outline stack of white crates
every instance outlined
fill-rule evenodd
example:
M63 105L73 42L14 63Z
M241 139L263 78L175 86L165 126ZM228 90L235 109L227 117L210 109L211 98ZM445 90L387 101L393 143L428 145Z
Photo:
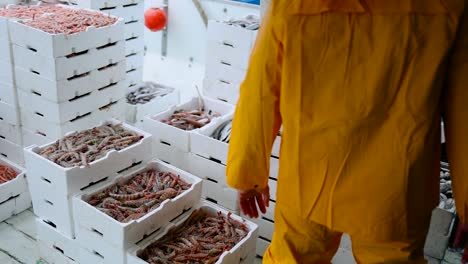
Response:
M20 116L14 74L14 64L11 52L11 44L8 26L9 18L0 17L0 155L18 164L23 164L24 160L22 152L22 140Z
M203 86L203 91L204 95L224 101L232 104L236 104L239 96L240 85L246 75L250 57L256 38L258 30L251 30L236 26L230 25L222 21L217 21L211 20L208 25L207 42L207 46L206 71Z
M17 174L16 178L4 183L0 183L0 222L4 221L14 215L18 214L27 209L31 206L31 200L27 185L25 169L3 158L0 158L0 165L9 167L9 168L14 170Z
M142 84L144 48L144 0L71 0L72 3L82 8L87 8L100 11L115 16L120 17L124 19L125 42L126 72L126 88L129 90L141 84Z
M77 236L78 232L74 220L78 217L77 213L84 213L80 211L73 210L73 197L94 188L99 188L111 182L117 177L139 164L151 160L151 136L147 133L123 123L124 129L131 131L143 137L139 142L119 151L113 150L107 153L104 157L92 162L87 166L65 168L45 158L38 153L51 143L39 147L35 145L25 148L26 167L28 171L28 181L34 209L37 219L38 238L47 248L57 250L70 259L82 263L101 263L92 261L79 261L83 255L99 255L100 250L93 248L99 244L79 243ZM120 124L118 120L106 121L106 124ZM98 222L94 217L90 221ZM114 262L101 262L105 263L116 263Z
M124 21L120 19L112 25L99 28L89 28L85 31L71 35L61 34L50 34L34 28L29 27L17 21L9 21L9 28L15 65L16 84L18 88L18 97L21 110L21 116L25 145L36 144L42 144L58 138L70 131L79 130L96 125L102 120L113 118L122 119L124 114L125 72L125 60Z

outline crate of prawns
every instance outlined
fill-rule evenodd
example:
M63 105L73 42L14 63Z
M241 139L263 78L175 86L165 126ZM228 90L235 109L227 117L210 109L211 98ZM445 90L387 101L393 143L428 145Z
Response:
M75 223L77 230L77 238L81 243L102 245L106 243L120 249L127 248L162 226L166 225L169 221L197 203L201 196L202 185L201 180L190 174L158 160L152 160L144 167L117 178L109 184L73 198L73 202L75 214Z
M235 264L240 263L250 255L256 249L257 227L254 223L247 221L236 215L232 214L218 206L207 202L203 202L175 219L167 226L141 242L128 253L127 260L127 264L170 263L214 263Z

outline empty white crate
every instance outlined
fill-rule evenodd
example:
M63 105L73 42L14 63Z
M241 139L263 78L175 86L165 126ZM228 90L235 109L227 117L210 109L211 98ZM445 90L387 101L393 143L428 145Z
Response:
M17 125L10 124L10 123L6 121L1 119L1 114L0 117L0 138L11 142L20 145L22 144L21 131L21 126Z
M42 56L55 58L62 57L82 52L116 42L124 40L124 20L120 18L112 25L98 28L90 27L85 31L70 35L64 34L51 34L38 29L27 26L17 21L9 20L9 30L12 43L27 49L33 50ZM67 8L74 8L67 6L63 6Z
M125 263L125 259L121 259L115 256L115 252L132 247L146 235L149 235L156 230L166 224L185 210L195 205L201 197L202 183L200 179L183 171L159 161L154 160L148 163L146 167L130 173L122 177L116 178L113 182L86 192L82 195L73 198L74 214L77 240L83 247L96 252L103 256L106 263ZM150 169L154 169L158 172L172 172L180 176L181 179L191 184L191 188L172 199L166 200L157 208L139 219L130 221L129 223L122 223L114 219L85 202L94 194L115 184L124 182L132 178L137 174Z
M0 165L7 166L14 170L17 174L16 178L12 180L2 184L0 184L0 204L23 193L28 191L27 183L26 178L25 169L14 163L5 159L0 157Z
M209 97L223 101L232 104L237 104L240 94L240 84L235 83L231 83L220 80L214 80L205 78L203 82L203 95Z
M122 40L94 48L87 49L85 53L75 53L77 54L61 57L47 57L38 52L17 45L13 45L13 52L15 60L15 66L32 72L46 79L60 81L58 80L72 79L77 77L90 71L98 69L125 59L125 42Z
M90 71L81 76L69 79L59 81L55 81L43 78L39 75L28 70L17 67L15 68L16 84L18 88L24 91L33 93L53 102L64 102L72 99L78 96L84 95L95 90L106 87L110 85L118 83L125 80L126 74L126 62L124 60L110 64L102 68Z
M42 96L32 92L27 92L22 90L18 90L19 100L21 106L29 112L33 113L50 122L61 123L71 120L95 110L102 106L118 100L124 97L125 91L124 81L105 87L106 88L97 89L86 94L78 96L64 102L58 103L44 99Z
M156 114L164 111L168 109L172 106L179 104L180 100L180 95L179 90L175 89L173 92L162 97L157 97L148 102L144 104L137 104L135 105L127 103L126 116L126 120L131 123L141 123L144 121L144 117L151 114Z
M205 97L202 98L204 104L205 112L211 112L220 114L220 117L212 119L211 123L201 128L190 131L186 131L166 124L160 121L170 118L173 113L177 110L191 110L198 109L199 105L199 101L198 97L194 97L189 101L180 105L172 107L168 110L156 115L146 117L144 123L145 130L151 133L155 141L167 144L184 152L190 152L190 135L199 131L197 130L205 130L216 124L216 120L220 119L224 116L232 114L234 110L232 105Z
M0 156L1 156L15 163L20 164L24 164L24 159L23 150L22 146L11 142L5 139L0 138Z
M41 242L46 246L48 250L56 251L60 255L62 255L65 260L68 259L74 262L79 262L79 258L80 250L77 243L75 239L70 238L65 235L60 233L56 228L54 228L52 223L43 220L39 218L36 218L36 225L37 239ZM48 256L50 253L45 255L47 261L55 261ZM41 250L41 255L46 252Z
M257 234L257 226L253 223L249 221L245 221L237 215L232 214L218 206L203 201L200 205L185 213L181 216L177 218L164 228L144 240L136 247L129 251L127 259L127 264L144 264L148 263L139 257L139 254L148 246L159 239L160 239L172 229L183 224L194 210L200 208L212 215L216 215L220 211L225 218L229 215L235 220L243 222L247 227L249 231L246 237L242 240L230 250L224 252L216 263L219 264L237 264L248 258L251 253L255 250Z
M0 222L1 222L28 209L31 205L31 199L30 195L28 191L26 191L16 196L11 198L8 200L1 203L0 204Z
M89 112L80 116L62 123L58 123L49 121L42 116L25 110L21 110L21 118L23 127L31 131L40 133L48 138L57 139L72 131L82 130L99 124L103 120L114 118L121 120L123 119L125 108L125 99L120 99L120 100L112 102L97 109Z
M113 149L103 157L90 163L88 166L65 168L39 155L40 150L48 146L43 146L40 148L36 146L32 146L25 149L26 165L29 172L27 177L38 179L54 187L55 193L65 196L79 192L83 187L87 187L90 184L98 181L130 166L135 163L145 160L152 156L151 141L151 135L143 131L123 123L124 129L136 132L136 133L144 137L139 142L119 151ZM121 122L114 120L106 122L116 124Z

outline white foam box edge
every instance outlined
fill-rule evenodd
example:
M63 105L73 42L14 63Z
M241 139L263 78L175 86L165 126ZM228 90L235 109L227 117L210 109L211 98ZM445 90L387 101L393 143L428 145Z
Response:
M125 108L125 99L120 99L97 109L86 114L63 123L52 122L44 118L37 114L28 111L24 109L21 109L21 119L23 127L35 132L39 132L49 138L53 139L57 139L72 131L83 130L98 125L103 120L114 118L121 120L123 120Z
M74 260L67 256L62 253L59 249L55 248L51 248L48 246L43 242L39 240L36 243L38 251L42 260L46 261L47 263L62 264L74 264L83 263L82 261L78 262L78 260Z
M10 85L14 85L14 71L13 66L11 62L7 62L2 60L0 60L0 82L2 82Z
M26 173L25 169L14 163L5 159L5 158L0 157L0 165L9 167L14 170L17 174L16 178L0 185L0 203L1 203L24 192L27 192L28 190L26 178Z
M153 152L155 157L166 163L186 171L190 171L189 157L190 153L182 151L171 146L158 142L153 141Z
M194 210L202 208L201 209L207 212L211 215L216 215L220 211L225 218L229 215L235 220L242 222L246 225L249 231L245 238L238 243L230 250L224 252L216 263L219 264L237 264L248 256L251 252L255 250L258 229L257 225L249 221L245 221L240 217L220 207L208 202L201 202L200 204L177 218L164 228L145 239L136 246L128 251L127 260L127 264L147 264L147 262L137 256L145 249L145 248L166 235L172 228L176 228L184 223Z
M27 179L32 200L34 214L55 227L54 229L70 238L75 238L75 231L73 221L73 215L71 197L69 196L64 196L55 191L55 186L48 182L43 178L28 177Z
M3 102L16 107L18 106L16 90L16 87L11 83L2 82L0 79L0 102Z
M134 18L136 19L134 20L126 21L124 26L125 32L125 40L136 37L143 39L144 37L144 32L145 28L144 23L144 19L142 15L141 17ZM142 13L143 15L143 10Z
M93 70L83 77L67 80L55 81L44 78L28 70L17 67L15 67L16 82L17 88L27 92L32 92L42 96L46 99L56 103L65 102L76 97L107 86L111 84L120 82L125 80L126 74L126 62L124 60L112 64L114 65L106 68Z
M157 160L152 160L145 167L121 177L115 178L113 182L92 190L73 198L74 214L77 240L83 247L96 252L103 256L105 261L109 263L114 263L113 252L127 249L135 245L135 243L143 239L145 235L149 235L159 228L165 225L174 218L182 213L183 211L192 207L200 200L202 189L202 181L196 177L188 173ZM181 179L191 184L190 189L182 193L175 198L166 200L157 208L139 219L131 221L127 223L122 223L114 219L90 205L86 201L91 198L93 194L97 193L115 184L122 183L132 178L140 173L149 169L154 169L158 172L171 172L179 175ZM126 262L117 260L117 262Z
M16 144L4 139L0 138L0 155L13 162L20 165L24 164L24 160L23 149L21 145Z
M44 178L56 187L56 192L66 196L77 193L80 189L100 180L143 160L146 160L152 156L152 140L151 135L141 130L124 123L123 126L126 130L132 131L144 137L139 142L119 151L113 150L109 152L103 157L92 162L87 166L74 167L70 168L65 168L39 155L40 150L46 147L31 146L25 149L26 162L26 166L29 172L28 177L35 177L39 179ZM118 124L122 122L115 120L105 121L104 124Z
M271 242L261 238L259 238L257 239L256 250L256 255L262 257L263 257L265 253L269 246L270 246Z
M167 144L184 152L190 152L190 135L197 132L198 128L191 131L186 131L166 124L161 121L169 118L175 111L183 109L190 110L198 109L198 97L194 97L188 101L177 106L172 107L166 111L158 114L146 117L144 121L144 126L145 130L152 134L154 140ZM210 126L216 125L216 120L221 118L234 112L234 107L226 103L214 100L210 98L202 97L205 108L205 112L212 111L220 114L222 116L212 119L211 124L208 124L201 129L209 129Z
M236 48L232 46L217 42L210 42L210 40L207 44L207 61L219 63L227 64L240 69L247 70L249 63L251 51L247 49L243 48Z
M117 20L114 24L107 26L98 28L90 27L85 31L70 35L62 34L50 34L41 30L27 26L18 21L10 20L8 25L12 43L13 43L26 48L31 48L35 50L43 56L57 58L84 51L89 49L98 47L124 39L124 22L122 18L116 18ZM62 6L65 8L78 9L70 6ZM98 11L88 10L94 12Z
M223 142L211 137L211 136L219 127L233 119L233 113L225 116L220 119L213 121L212 125L206 128L199 129L196 133L191 133L190 144L190 151L195 154L211 160L216 160L223 164L227 164L228 152L229 144Z
M144 51L140 50L142 51L135 52L131 52L127 55L126 56L126 70L128 71L134 69L142 68L143 66L143 53Z
M209 79L213 79L222 81L226 83L242 83L246 76L248 70L238 68L232 65L229 65L221 61L209 60L206 64L205 73L205 77Z
M144 121L144 117L151 114L156 114L162 112L166 110L172 106L180 103L180 92L178 89L174 89L174 91L162 97L159 96L144 104L137 104L135 105L127 103L126 116L126 120L131 123L141 123Z
M31 199L29 193L27 191L20 194L14 198L8 200L4 202L0 203L0 222L2 222L7 219L24 211L30 207L31 205Z
M33 92L27 92L20 90L18 92L20 105L28 111L38 114L43 118L51 122L62 123L73 119L95 110L102 106L124 97L125 91L124 82L119 82L105 88L97 89L88 93L88 94L77 97L66 102L58 103L47 100Z
M40 146L47 145L52 142L54 142L54 140L48 138L41 134L37 132L34 132L28 129L23 127L22 130L22 137L23 147L28 147L32 145L36 145Z
M205 78L203 81L203 95L208 97L226 102L234 105L237 104L240 94L240 84L236 83L229 83L224 81Z
M70 238L63 234L59 232L52 226L40 218L36 218L35 221L36 221L37 239L46 245L50 250L54 250L58 252L66 258L68 258L74 261L79 261L79 249L76 240Z
M22 143L21 130L22 130L20 125L15 125L10 123L5 120L0 120L0 138L6 139L6 140L16 144L21 145Z
M91 9L98 10L102 8L109 8L118 6L131 4L138 3L142 2L144 0L71 0L70 2L78 6L83 8L87 8Z
M125 59L125 41L121 40L101 47L88 49L86 53L68 57L60 57L56 58L44 56L39 53L23 47L16 45L12 47L15 60L15 67L17 67L32 71L44 78L57 81L70 79L93 70L101 68L113 63L121 61Z
M20 123L20 119L19 110L16 106L8 104L4 102L0 102L0 119L14 125L19 125Z
M248 51L252 49L256 36L256 31L244 29L244 28L229 25L221 21L211 20L208 23L207 43L216 43L220 45L228 45L238 49L244 49Z
M206 180L214 181L223 186L227 186L226 179L226 165L213 161L192 153L190 153L189 158L189 167L190 165L189 171L196 176Z
M239 212L238 195L237 190L231 188L208 180L203 180L203 192L202 197L206 199L211 202L212 202L229 210L237 213Z
M141 85L143 81L142 82L143 76L143 71L141 66L140 68L128 70L126 72L126 76L125 80L127 89L127 91L135 89L135 86Z

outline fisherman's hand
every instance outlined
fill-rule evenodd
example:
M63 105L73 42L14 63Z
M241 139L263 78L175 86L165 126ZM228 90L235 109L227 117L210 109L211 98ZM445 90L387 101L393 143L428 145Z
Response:
M259 213L257 207L259 208L261 213L266 214L266 209L269 205L270 195L269 190L269 186L261 190L254 189L247 191L239 191L239 201L242 212L246 215L252 218L259 218Z
M459 224L458 228L457 229L456 235L454 243L454 247L459 248L463 247L463 243L465 243L464 248L465 248L461 263L463 264L468 263L468 225Z

